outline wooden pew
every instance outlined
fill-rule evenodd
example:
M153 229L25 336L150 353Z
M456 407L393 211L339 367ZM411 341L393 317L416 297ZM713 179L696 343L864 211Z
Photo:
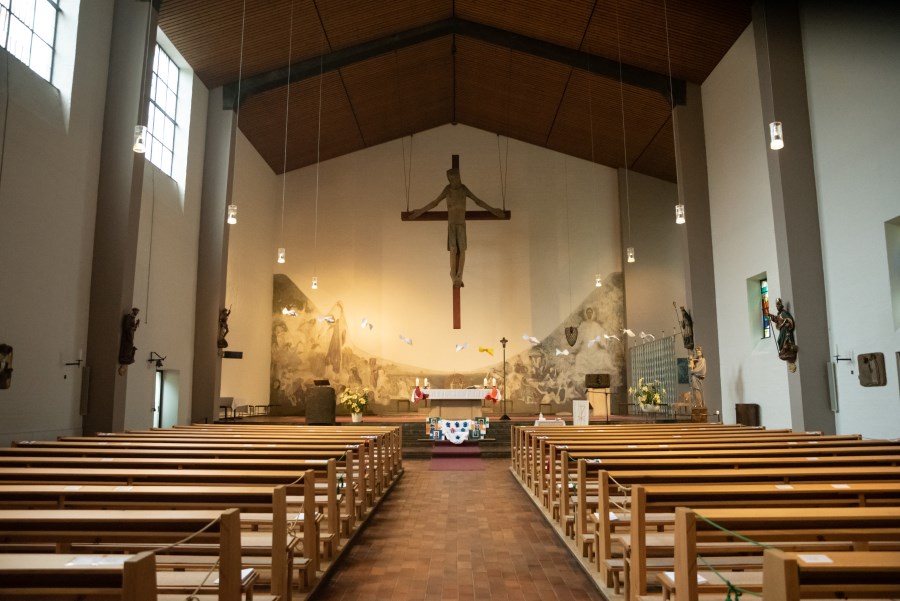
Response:
M884 506L900 506L900 482L863 482L855 483L834 482L830 483L778 484L721 484L636 485L632 487L628 539L629 557L625 558L625 572L632 590L637 594L645 594L648 580L648 558L660 556L658 546L655 553L648 546L649 532L647 515L668 516L655 521L655 525L673 526L676 507L682 506L697 509L708 507L724 508L779 507L795 508L800 507L853 507L870 506L874 503ZM610 538L608 525L605 538L598 520L598 554L608 555ZM654 571L674 570L674 553L663 561L655 560ZM653 536L657 544L673 550L674 533Z
M698 560L698 542L716 541L725 547L732 543L746 553L747 542L728 543L732 537L718 528L724 528L757 542L780 547L791 541L848 541L858 550L866 551L874 543L880 541L900 545L900 507L883 507L771 508L709 508L699 512L683 506L676 509L675 532L675 554L674 589L676 601L697 601L699 592L697 580Z
M116 599L123 601L157 601L156 564L152 553L145 552L135 555L93 556L66 554L39 554L31 553L17 554L5 553L0 555L0 601L17 601L30 598L45 599L51 597L74 596L85 601Z
M763 598L767 601L796 601L806 598L828 598L879 597L897 599L900 595L900 552L833 552L815 555L786 552L778 549L768 549L764 552L762 590Z
M73 510L36 510L0 509L0 538L5 545L54 543L59 553L67 553L74 543L114 543L125 548L130 544L170 544L206 529L201 533L195 535L194 542L214 541L219 548L217 570L219 600L224 601L240 601L244 584L241 571L240 523L238 510L215 511ZM165 586L158 574L157 587ZM217 562L213 557L211 565ZM196 578L190 582L199 583Z
M297 568L306 587L314 582L318 568L318 553L308 551L317 549L318 534L316 520L301 520L300 525L300 540L309 557L295 558L287 539L294 534L288 532L288 526L297 514L296 508L289 516L288 509L288 493L292 492L304 499L300 508L307 515L314 515L314 487L298 484L290 486L157 486L149 485L127 486L91 485L80 486L53 484L0 484L0 508L109 509L139 509L156 511L163 509L240 509L241 523L246 526L248 514L263 512L269 516L271 535L260 539L242 531L241 541L243 553L242 563L246 566L264 566L271 569L271 592L289 600L292 578L292 567ZM269 549L267 565L250 558ZM313 471L309 471L303 476L306 483L314 481Z

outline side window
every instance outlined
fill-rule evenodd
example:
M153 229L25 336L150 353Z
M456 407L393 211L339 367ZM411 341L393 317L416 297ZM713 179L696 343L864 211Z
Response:
M53 69L54 47L56 36L57 16L60 10L58 0L0 0L0 45L43 78L50 82Z
M147 153L148 159L162 171L171 177L173 170L173 157L175 145L176 121L178 98L179 69L167 53L156 44L154 55L147 126L148 130Z

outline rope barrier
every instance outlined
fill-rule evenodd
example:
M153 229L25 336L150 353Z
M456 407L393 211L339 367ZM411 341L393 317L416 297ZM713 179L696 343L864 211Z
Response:
M746 594L757 597L762 597L762 594L757 592L741 588L733 583L724 576L703 557L698 555L697 559L703 563L707 567L723 582L727 585L728 589L725 601L739 601L741 595Z

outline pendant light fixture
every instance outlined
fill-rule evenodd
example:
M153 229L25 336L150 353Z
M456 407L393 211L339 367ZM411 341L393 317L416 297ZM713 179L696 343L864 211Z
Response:
M667 1L663 0L664 14L664 20L666 39L667 59L670 95L670 112L673 131L673 136L675 151L676 175L676 183L677 183L678 150L677 135L677 129L675 123L675 107L672 77L671 59L667 10ZM678 202L675 207L675 223L680 225L685 224L685 209L684 204ZM679 192L676 185L676 194Z
M235 125L235 135L238 132L241 97L242 68L243 58L244 38L246 14L246 0L244 0L242 4L241 36L240 40L239 63L239 76L237 89ZM227 217L226 221L228 225L233 225L237 223L237 206L233 202L227 206Z
M146 88L146 83L150 74L147 68L148 57L152 19L152 1L148 0L148 4L147 27L145 37L145 46L143 55L141 89L141 105L139 109L138 122L134 129L133 153L144 154L146 150L146 142L148 129L145 123L148 117L149 101L145 98Z
M323 59L321 53L320 55L319 101L318 112L317 141L316 181L315 202L314 235L314 249L313 264L315 273L317 262L317 234L318 212L319 190L320 151L321 135L321 125L323 78ZM318 289L318 278L314 275L312 278L312 290Z
M286 92L285 117L283 161L282 186L281 221L281 232L280 237L282 245L284 244L284 224L285 204L287 160L289 112L290 100L291 74L292 50L293 0L291 0L289 18L289 40L287 77ZM280 246L277 251L277 264L283 264L286 262L286 250L284 246Z
M630 196L628 170L628 162L624 97L622 73L622 63L621 54L618 1L616 3L616 30L617 52L619 71L620 100L623 140L623 148L624 170L626 190L627 228L627 240L630 244L631 238L630 201ZM626 247L626 259L628 263L635 263L635 252L632 246Z
M773 150L779 150L784 147L784 143L782 123L779 121L774 121L769 124L770 132L770 148Z

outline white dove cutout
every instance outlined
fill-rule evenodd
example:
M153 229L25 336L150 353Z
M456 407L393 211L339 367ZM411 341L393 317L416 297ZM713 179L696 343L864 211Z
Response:
M335 318L331 315L325 315L327 316L318 317L317 320L319 322L335 323Z
M622 333L627 335L632 338L635 337L635 333L632 330L628 329L624 329L623 328Z
M362 318L361 324L361 328L365 329L366 327L370 330L374 329L374 325L370 322L369 322L367 318Z
M561 356L559 355L568 356L569 354L569 349L561 350L557 348L556 351L556 356Z
M651 334L641 331L640 336L642 340L646 340L648 339L652 341L655 340L655 336Z
M282 310L282 314L288 316L297 316L297 313L295 309L289 309L285 306Z
M536 345L540 344L540 342L538 338L525 334L521 337L525 340L530 342L534 345Z
M587 341L587 345L588 347L592 347L595 343L597 343L601 342L601 337L602 336L598 335L595 337Z
M467 348L467 342L466 342L462 344L456 344L455 347L456 352L458 352Z
M620 341L620 340L617 336L604 334L604 339L608 340L610 339L614 339L618 341Z
M412 339L408 337L406 337L401 334L402 335L399 335L400 340L401 340L408 345L412 345L413 343Z

